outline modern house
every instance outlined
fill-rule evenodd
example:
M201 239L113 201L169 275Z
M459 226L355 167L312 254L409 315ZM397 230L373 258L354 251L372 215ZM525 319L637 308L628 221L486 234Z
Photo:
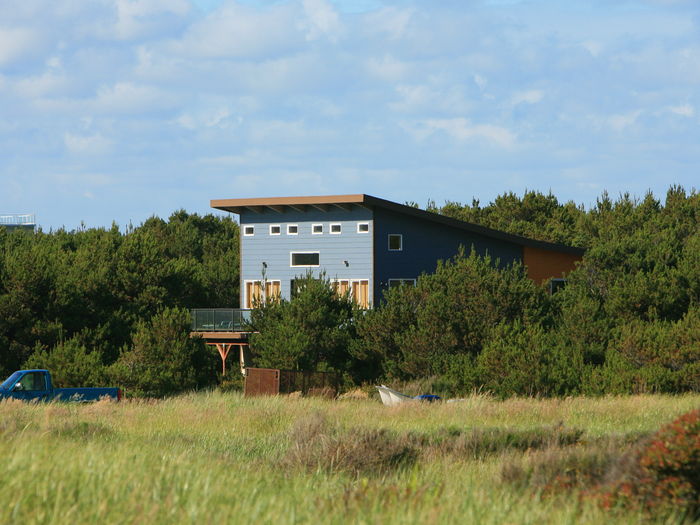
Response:
M222 360L222 372L226 373L226 360L232 347L238 347L241 371L245 373L248 338L244 322L256 301L275 294L288 299L295 293L295 280L309 272L316 276L325 273L339 293L349 293L358 305L367 309L379 303L384 289L397 285L415 283L420 274L434 272L438 260L446 260L458 253L462 246L468 253L472 248L482 255L489 255L502 267L518 261L526 266L529 277L539 283L560 283L582 257L583 249L534 240L483 227L364 194L346 195L212 200L211 207L240 215L240 309L198 309L192 311L192 335L203 337L207 344L217 348Z
M310 271L316 276L323 271L340 293L348 292L360 306L368 308L379 303L384 289L403 283L414 283L421 273L433 273L438 260L453 257L462 246L468 252L473 248L481 255L489 255L503 267L516 261L525 265L529 276L538 283L562 279L582 257L583 249L530 239L487 228L368 195L345 195L211 200L211 207L239 215L241 232L240 243L240 304L242 308L251 308L256 300L272 294L279 294L284 298L293 297L296 279Z

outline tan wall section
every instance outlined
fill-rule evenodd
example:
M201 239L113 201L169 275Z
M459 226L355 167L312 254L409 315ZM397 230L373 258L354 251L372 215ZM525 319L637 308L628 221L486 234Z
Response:
M551 278L560 278L575 268L575 262L580 261L582 256L577 255L524 246L523 249L523 262L527 269L528 276L535 282L540 284Z

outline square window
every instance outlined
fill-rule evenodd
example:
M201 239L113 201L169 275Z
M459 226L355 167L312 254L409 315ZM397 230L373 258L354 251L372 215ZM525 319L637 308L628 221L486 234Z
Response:
M312 234L317 234L315 235L323 234L323 224L313 224L312 227Z
M388 234L388 247L389 251L402 251L403 246L402 245L402 234Z
M551 295L561 290L566 287L567 280L563 278L552 278L549 283L550 293Z
M270 235L280 235L281 233L281 226L279 225L270 225L269 230Z
M298 225L288 225L287 228L287 234L290 235L297 235L298 233Z
M340 234L342 231L342 227L340 223L330 224L330 233L333 234Z
M361 223L357 223L357 232L360 233L368 233L369 231L369 223L365 222Z
M244 226L243 232L244 234L244 236L253 236L254 234L254 230L255 230L254 226Z
M290 252L290 265L293 267L312 267L319 266L320 260L320 256L319 252Z

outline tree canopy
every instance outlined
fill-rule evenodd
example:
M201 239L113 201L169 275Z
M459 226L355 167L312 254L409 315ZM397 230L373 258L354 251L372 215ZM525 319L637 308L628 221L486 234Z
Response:
M519 264L498 270L490 259L464 253L436 264L435 272L421 276L415 285L388 290L371 311L359 312L348 297L335 295L326 279L307 279L293 300L270 300L252 314L252 345L262 365L286 368L344 371L349 381L407 381L429 377L442 393L462 393L478 387L503 396L518 394L564 395L662 391L677 392L700 389L700 194L672 185L662 201L650 193L639 200L625 193L614 199L604 192L590 209L572 202L561 203L554 195L530 191L521 196L506 192L488 204L428 203L427 210L528 237L587 248L582 262L567 277L567 287L553 294L529 280ZM229 218L195 215L179 210L165 220L153 217L137 227L85 228L32 233L0 229L0 374L28 365L52 368L59 386L79 386L120 380L142 395L161 395L214 382L212 363L201 345L187 338L187 309L201 307L237 307L239 282L238 225ZM172 362L165 366L168 344L172 351Z

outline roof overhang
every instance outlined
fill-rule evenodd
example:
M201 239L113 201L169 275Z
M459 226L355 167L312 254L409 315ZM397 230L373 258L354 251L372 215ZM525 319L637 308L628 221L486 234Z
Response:
M267 211L282 213L290 209L302 212L312 209L327 211L334 209L350 210L354 207L366 207L366 200L368 196L363 194L353 194L349 195L313 196L287 197L259 198L223 199L211 200L211 207L221 210L239 214L245 211L260 213Z

